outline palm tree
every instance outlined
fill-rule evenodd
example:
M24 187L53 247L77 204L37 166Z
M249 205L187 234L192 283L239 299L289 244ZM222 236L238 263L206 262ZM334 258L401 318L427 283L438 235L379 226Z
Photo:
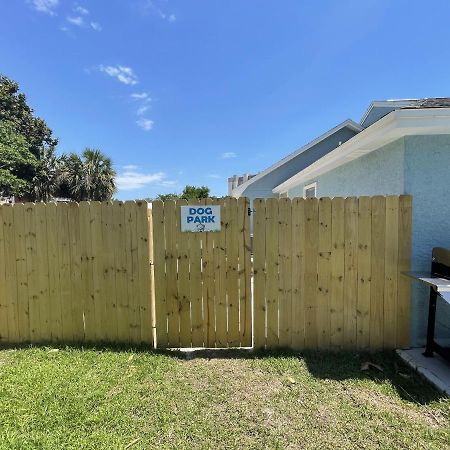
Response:
M35 196L37 201L48 201L53 197L54 197L58 190L60 185L62 168L62 160L56 156L54 148L48 148L41 151L39 160L37 164L36 171L33 181Z
M81 158L77 154L72 153L64 157L64 168L63 173L64 177L64 181L72 198L77 201L101 201L110 200L116 189L115 184L115 178L116 174L113 168L111 159L98 150L86 148L83 152Z

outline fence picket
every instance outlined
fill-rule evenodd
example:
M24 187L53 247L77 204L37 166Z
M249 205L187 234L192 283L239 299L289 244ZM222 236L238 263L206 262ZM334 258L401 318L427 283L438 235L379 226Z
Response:
M383 345L384 325L383 321L384 313L384 280L386 221L386 207L385 198L381 196L377 196L371 198L372 206L372 216L371 229L372 233L371 242L371 281L370 304L370 349L381 349Z
M267 346L273 348L278 347L279 343L279 316L278 318L279 308L278 296L279 292L279 254L278 250L279 224L279 204L277 199L270 198L266 200L266 293L267 319Z
M297 350L303 349L305 345L305 291L304 282L305 260L305 209L304 211L305 201L301 198L296 198L292 200L292 292L292 347Z
M332 243L331 266L331 280L330 313L330 347L337 349L342 348L343 342L344 318L344 279L345 275L344 270L345 245L344 230L344 199L337 197L332 199Z
M10 340L10 336L8 326L8 299L10 294L8 289L8 285L6 275L5 241L5 236L4 227L6 227L6 223L3 214L3 208L0 208L0 342L7 342Z
M254 212L253 231L254 285L254 304L253 308L254 320L254 344L255 348L264 348L266 344L266 314L267 310L266 297L266 203L264 199L254 199L253 204Z
M292 207L290 198L282 198L279 202L279 280L280 284L279 291L279 345L282 347L290 347L292 336L292 260L291 256L292 244Z
M372 211L370 197L360 197L358 207L358 286L357 297L357 348L366 350L369 348L370 334L370 310L371 270L371 237L372 233L371 229Z

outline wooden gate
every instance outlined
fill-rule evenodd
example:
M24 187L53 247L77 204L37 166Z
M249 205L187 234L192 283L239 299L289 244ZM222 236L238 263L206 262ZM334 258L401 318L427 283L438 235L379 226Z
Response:
M203 204L214 204L221 205L221 232L195 233L181 232L180 223L180 206L188 204L185 200L154 202L152 206L156 328L157 347L246 347L252 345L251 270L251 257L248 206L248 199L229 199L216 201L210 199L204 200ZM201 203L189 200L190 205Z

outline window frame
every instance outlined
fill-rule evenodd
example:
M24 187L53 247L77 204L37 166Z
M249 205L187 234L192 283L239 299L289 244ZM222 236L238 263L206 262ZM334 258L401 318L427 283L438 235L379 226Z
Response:
M314 182L304 186L303 189L303 198L317 198L317 181ZM313 188L314 188L314 196L312 197L306 197L306 191L312 188Z

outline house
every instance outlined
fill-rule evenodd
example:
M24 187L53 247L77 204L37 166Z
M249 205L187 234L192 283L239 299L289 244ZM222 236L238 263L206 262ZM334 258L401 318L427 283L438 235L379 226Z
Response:
M255 176L256 175L245 174L241 176L236 175L232 175L234 176L228 178L228 195L231 196L233 190L247 181Z
M410 194L413 199L412 271L429 270L431 251L434 246L450 247L450 98L433 98L431 99L375 101L369 107L359 125L349 119L233 190L233 197L247 196L253 199L259 197L308 197L312 196L323 197L375 195L391 195ZM411 344L415 346L424 344L426 329L428 290L418 286L412 286ZM450 339L450 307L440 304L438 308L437 335Z

